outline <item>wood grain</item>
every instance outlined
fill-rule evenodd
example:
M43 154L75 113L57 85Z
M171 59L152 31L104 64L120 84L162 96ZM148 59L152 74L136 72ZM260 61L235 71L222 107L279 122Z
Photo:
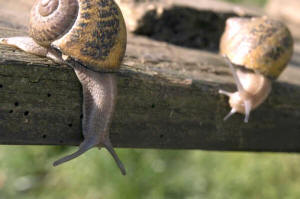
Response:
M143 37L129 35L127 53L118 76L118 86L119 92L117 105L111 129L111 138L114 145L118 147L145 148L192 149L223 150L256 151L300 151L300 93L299 66L297 61L293 61L294 66L290 66L278 81L274 83L273 90L270 96L264 104L252 113L249 124L243 123L243 116L237 114L224 123L223 118L229 110L227 98L218 94L218 88L235 90L231 73L221 57L215 54L178 47L162 42L153 41ZM27 54L16 49L0 45L0 144L36 144L59 145L77 145L82 141L81 130L81 112L82 94L80 84L71 68L57 65L48 60ZM25 34L6 28L0 28L0 36L7 36Z

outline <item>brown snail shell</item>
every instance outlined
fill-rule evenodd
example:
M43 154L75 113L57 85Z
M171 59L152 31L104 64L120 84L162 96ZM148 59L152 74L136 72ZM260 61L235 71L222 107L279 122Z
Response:
M78 14L79 6L77 0L37 0L33 5L30 15L29 30L29 35L39 44L46 47L50 46L52 42L61 37L69 30L70 30L76 19Z
M220 54L227 56L232 63L260 73L266 76L274 79L277 78L286 66L292 55L293 51L293 39L289 30L282 22L265 17L243 18L234 17L236 18L229 18L226 23L226 28L220 43Z
M63 157L53 163L56 166L69 161L83 154L90 149L96 147L100 148L105 147L110 153L119 167L122 174L126 175L126 170L114 149L110 141L109 130L116 101L117 91L117 85L114 73L102 73L98 71L110 71L119 69L121 60L124 56L126 45L126 29L122 15L120 10L113 0L37 0L32 8L30 24L30 37L18 37L0 38L0 44L8 45L16 47L26 52L51 59L55 62L68 65L73 68L78 78L82 85L83 95L83 108L82 131L84 140L79 146L78 150L71 154Z
M265 17L243 18L234 17L227 20L224 34L222 36L220 43L220 53L227 58L226 59L229 65L237 87L237 91L232 93L224 90L219 90L219 93L229 96L229 103L232 109L228 115L224 118L225 120L236 112L245 114L245 122L248 122L251 110L256 108L265 101L271 90L272 79L276 79L284 69L292 56L293 50L293 39L287 27L281 22ZM240 67L236 70L233 64Z
M49 46L59 50L62 54L70 57L81 63L91 69L97 71L111 71L119 69L121 61L125 55L127 34L124 20L120 10L113 0L95 0L91 1L85 0L37 0L32 9L29 30L30 36L39 44L46 47Z

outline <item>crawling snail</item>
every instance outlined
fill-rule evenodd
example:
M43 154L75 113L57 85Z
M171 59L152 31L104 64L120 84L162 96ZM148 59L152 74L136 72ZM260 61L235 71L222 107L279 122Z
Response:
M0 39L1 44L11 45L33 54L49 58L59 63L67 64L73 68L82 85L83 91L83 121L82 121L84 141L79 145L79 150L72 154L62 158L53 163L56 166L79 156L88 150L94 147L105 147L111 153L120 169L122 174L125 175L125 169L114 150L109 138L109 128L116 100L116 81L115 76L112 72L118 70L125 53L127 35L124 20L121 12L116 3L112 0L37 0L33 5L30 16L29 37L20 37L4 38Z
M237 87L237 92L232 93L222 90L219 91L219 93L229 96L229 103L232 108L230 112L223 120L227 119L236 112L245 114L244 122L248 122L251 110L255 109L264 102L271 90L271 86L272 80L276 79L284 69L292 56L293 50L293 39L287 27L282 23L266 17L257 17L255 18L229 18L226 22L226 27L220 43L220 53L224 56L229 65ZM233 65L238 66L236 70Z

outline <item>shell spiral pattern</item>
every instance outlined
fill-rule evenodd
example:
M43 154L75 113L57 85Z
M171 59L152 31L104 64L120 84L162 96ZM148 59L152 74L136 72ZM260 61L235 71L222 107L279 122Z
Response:
M112 0L38 0L32 8L30 26L29 28L30 36L35 39L38 44L45 46L50 46L62 52L62 54L66 55L81 63L91 69L97 71L114 71L118 69L125 53L127 40L126 26L121 12L117 4Z
M71 28L75 21L77 17L79 6L77 0L36 0L32 8L29 26L29 35L38 43L43 46L50 46L51 42L59 38Z
M243 66L249 69L257 71L272 79L276 79L286 66L293 52L293 39L288 29L283 23L264 17L262 18L253 18L249 19L245 18L232 18L227 21L227 28L221 40L220 48L221 54L228 56L231 61L235 64Z

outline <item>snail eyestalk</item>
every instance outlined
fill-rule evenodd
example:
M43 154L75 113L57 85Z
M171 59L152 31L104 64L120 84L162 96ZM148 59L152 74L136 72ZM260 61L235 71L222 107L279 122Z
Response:
M26 52L51 59L60 64L67 64L73 68L82 85L83 91L83 133L84 141L79 147L78 151L55 162L55 166L79 156L93 147L103 147L107 148L120 168L121 172L125 175L125 169L115 152L109 140L109 129L115 105L116 97L116 82L114 73L102 73L109 71L118 71L125 53L127 41L126 25L119 7L113 0L106 1L100 0L36 0L31 10L28 31L29 29L29 37L0 38L0 44L10 45L21 49Z
M120 170L123 175L127 174L126 173L125 168L114 150L109 138L109 129L113 114L116 100L117 92L116 82L115 75L111 73L100 73L87 69L76 62L69 63L67 59L67 63L74 68L76 74L82 85L83 93L83 121L82 123L83 127L83 131L84 141L80 145L78 150L74 153L58 160L52 165L56 166L63 163L71 160L81 155L90 149L94 147L105 147L110 153L114 159Z
M117 92L115 75L111 73L100 73L87 69L76 62L69 59L70 57L64 55L60 55L55 51L53 49L40 46L30 37L13 37L11 38L0 38L0 44L9 45L20 49L26 52L40 56L47 57L60 64L66 64L70 66L75 70L76 74L82 85L83 89L83 111L84 115L83 122L83 130L84 140L80 145L77 151L54 162L52 166L57 166L73 159L83 154L87 151L94 147L105 147L110 152L121 171L124 176L126 173L125 168L114 150L109 138L109 128L114 110Z
M230 117L237 112L245 114L244 122L247 123L250 117L250 112L262 103L266 99L269 94L271 90L271 81L267 78L260 74L240 70L240 69L236 70L233 65L225 55L225 59L229 66L237 87L237 91L232 93L224 90L219 90L219 94L227 95L229 98L229 102L232 109L228 115L223 119L226 120Z
M268 78L276 79L285 68L293 53L293 39L287 27L281 22L265 16L263 17L253 17L251 18L235 17L227 19L225 30L220 41L220 54L226 56L226 61L230 68L237 87L237 92L231 93L226 91L220 90L219 93L224 94L230 97L229 102L232 109L230 113L224 118L227 119L236 112L245 114L244 122L248 122L250 116L250 112L262 103L267 97L271 90L271 80ZM236 70L233 65L240 66Z

